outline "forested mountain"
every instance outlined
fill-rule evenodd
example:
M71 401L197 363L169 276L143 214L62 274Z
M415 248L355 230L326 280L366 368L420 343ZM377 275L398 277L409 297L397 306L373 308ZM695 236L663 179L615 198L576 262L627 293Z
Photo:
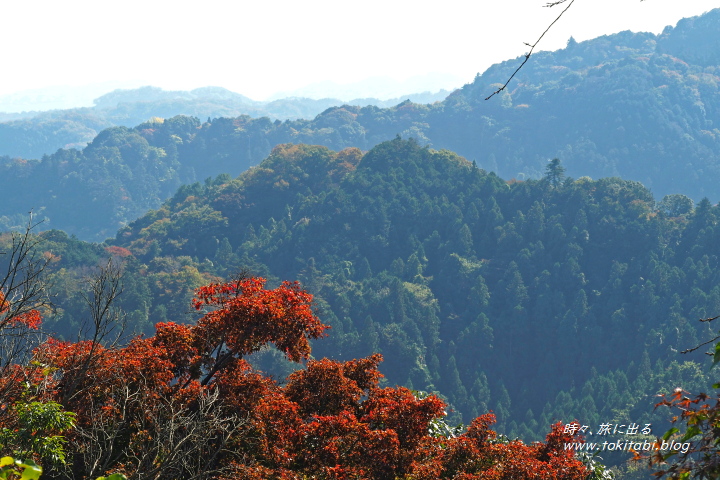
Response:
M719 41L720 9L700 17L685 20L659 35L625 32L580 43L570 40L565 50L534 54L507 91L486 102L485 98L517 67L517 60L495 65L443 101L428 106L407 101L389 108L352 106L330 107L312 120L281 121L247 116L211 119L208 123L189 117L154 119L132 128L114 127L101 133L84 150L62 150L38 160L0 159L0 190L12 193L0 210L0 227L6 229L22 223L21 217L32 207L47 220L45 227L61 229L89 240L101 240L150 208L156 208L181 185L225 173L235 176L265 158L276 144L292 142L323 145L338 151L351 146L366 150L397 135L414 138L422 145L450 149L505 178L541 178L549 158L560 157L570 175L596 178L614 176L642 182L658 197L679 192L697 201L706 196L715 201L720 195L720 166L718 162L720 105L715 44ZM117 93L99 101L101 105L157 95L155 103L118 103L117 113L127 108L146 117L178 110L159 108L181 102L168 93L151 91ZM234 103L228 91L206 88L202 93L228 106ZM49 124L48 129L32 127L31 135L56 135L66 141L63 130ZM107 120L97 118L84 130L87 134ZM7 145L17 137L14 129L1 141ZM84 217L73 215L79 204L83 204Z
M151 89L120 92L98 99L97 110L49 113L31 120L17 120L0 138L32 140L38 148L52 136L63 142L82 130L87 136L116 121L100 111L142 123L103 129L83 149L63 149L37 160L0 157L0 232L23 226L29 209L41 223L38 245L53 287L55 311L44 311L46 331L73 341L87 317L84 295L87 275L110 257L123 271L123 292L116 305L126 311L126 335L151 335L157 322L193 323L199 317L189 303L197 287L245 273L267 277L271 287L296 278L315 298L318 317L332 328L329 337L313 342L313 356L347 360L382 352L385 383L441 394L454 410L448 420L466 422L492 409L500 433L530 441L542 438L552 422L577 420L595 430L602 423L652 425L652 440L668 428L667 411L655 411L656 395L680 388L692 392L708 391L712 382L701 350L685 356L679 352L713 337L713 325L696 321L720 314L719 149L720 9L668 28L660 35L627 32L580 43L570 40L565 50L535 54L506 93L484 100L517 66L516 60L495 66L443 101L425 105L406 101L393 106L331 106L311 120L274 120L243 115L235 118L175 115L177 108L233 108L250 100L218 88L191 92L191 98ZM277 350L265 349L249 358L257 367L281 379L294 369ZM625 466L623 478L648 478L643 466ZM602 454L611 465L625 461L627 451ZM12 236L1 233L0 252L12 251ZM316 108L295 103L277 108ZM0 271L10 259L0 255ZM52 119L38 129L38 118Z
M190 321L188 305L194 288L244 269L275 280L298 279L316 297L321 318L333 328L331 337L315 342L314 355L346 359L382 352L389 383L441 392L466 420L492 409L499 416L498 431L530 440L539 438L553 421L576 419L595 428L602 422L651 422L656 434L663 431L663 412L653 413L654 395L680 386L691 391L708 390L708 380L700 366L677 352L708 338L710 326L695 321L720 311L717 251L720 209L704 199L694 210L689 199L678 194L657 202L641 183L612 178L564 178L562 164L553 161L541 180L507 181L448 151L435 151L399 138L379 145L364 155L357 148L334 152L319 146L281 145L262 163L234 180L228 175L180 188L162 207L129 224L107 246L85 244L54 230L43 234L55 281L66 298L50 328L70 337L82 317L82 300L75 289L86 266L110 254L124 262L126 286L121 305L128 311L129 331L147 331L158 321ZM268 352L258 360L260 367L283 373L289 368Z
M138 89L113 91L94 100L94 107L42 112L0 113L0 155L25 158L38 158L62 148L82 148L103 129L115 126L133 127L153 117L193 116L200 118L235 117L242 115L284 120L314 117L329 107L340 105L344 102L337 99L283 98L270 101L256 101L244 96L219 87L206 87L188 91L167 91L154 87L143 87ZM397 99L381 100L374 98L363 98L350 101L349 105L389 107L408 99L416 102L427 103L443 100L450 92L442 90L435 93L426 92L409 94Z

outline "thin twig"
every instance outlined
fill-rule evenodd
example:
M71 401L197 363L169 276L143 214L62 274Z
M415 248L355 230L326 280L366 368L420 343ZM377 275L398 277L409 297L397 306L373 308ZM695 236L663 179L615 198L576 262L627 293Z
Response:
M692 352L698 349L703 346L713 342L719 339L720 339L720 334L712 339L700 344L695 347L682 351L683 354Z
M527 62L531 56L534 50L544 36L573 4L575 0L559 0L558 1L546 3L545 7L551 7L568 2L569 1L569 3L533 44L524 43L530 47L530 51L525 54L523 62L522 62L508 79L504 85L485 98L485 100L489 100L490 98L506 89L506 88L510 82L519 71Z

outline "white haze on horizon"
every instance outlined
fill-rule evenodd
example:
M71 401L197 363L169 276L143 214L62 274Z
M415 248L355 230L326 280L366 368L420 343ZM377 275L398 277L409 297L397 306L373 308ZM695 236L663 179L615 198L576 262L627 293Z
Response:
M448 0L440 4L424 0L369 0L343 3L325 0L259 2L212 0L200 4L183 0L109 0L101 3L94 0L38 1L30 2L8 2L0 7L0 41L5 45L0 60L4 73L0 83L0 111L11 111L3 106L62 105L90 106L92 99L115 89L152 85L168 90L187 90L207 86L220 86L258 101L285 96L335 97L345 101L360 97L392 98L404 94L458 88L495 63L522 55L556 16L564 5L544 9L545 0L506 0L502 2L475 2ZM624 30L660 32L667 25L674 25L682 18L701 14L717 6L715 0L602 0L577 0L563 18L550 30L538 48L552 50L564 47L570 35L579 41Z

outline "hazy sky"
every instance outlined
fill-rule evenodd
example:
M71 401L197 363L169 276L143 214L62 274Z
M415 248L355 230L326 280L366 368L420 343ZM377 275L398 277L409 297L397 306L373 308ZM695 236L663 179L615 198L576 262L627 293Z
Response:
M533 42L563 7L543 8L544 0L446 0L440 1L374 0L352 1L324 0L277 0L271 1L219 0L191 1L178 0L31 0L1 2L0 15L1 95L31 89L61 85L77 86L106 82L159 86L168 89L189 89L207 85L221 86L257 99L320 81L348 83L374 76L388 76L398 80L431 72L457 75L465 83L492 64L525 53L523 42ZM660 32L666 24L675 24L680 18L697 15L718 6L718 0L578 0L541 43L544 50L563 47L571 35L578 41L624 30Z

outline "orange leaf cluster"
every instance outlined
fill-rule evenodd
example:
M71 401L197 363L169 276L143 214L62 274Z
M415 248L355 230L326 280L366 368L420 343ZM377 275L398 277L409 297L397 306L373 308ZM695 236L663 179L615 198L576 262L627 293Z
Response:
M589 472L572 454L563 448L564 442L577 442L578 439L563 433L563 426L558 423L552 426L552 431L546 438L546 443L538 443L527 445L520 441L497 441L496 434L489 427L495 420L493 414L485 414L474 420L464 435L447 441L445 448L428 452L433 460L417 465L415 479L420 480L442 479L483 480L489 479L496 480L527 479L550 480L584 480Z
M113 256L117 257L124 258L132 256L132 253L127 249L123 247L117 246L109 246L105 248L106 252Z
M297 282L283 282L281 286L272 290L264 289L265 278L249 278L225 284L212 284L199 289L193 302L195 308L199 310L206 306L220 307L208 313L198 321L195 331L198 338L203 338L205 343L202 348L211 348L223 344L229 351L242 356L258 351L264 345L272 343L291 360L296 362L308 358L310 353L309 339L322 337L327 326L319 322L312 311L312 295L302 290Z
M12 318L9 323L12 326L19 326L21 325L34 330L38 330L41 323L42 323L42 319L39 311L33 309L27 312L18 315Z
M0 314L6 313L9 309L10 305L9 301L6 298L2 291L0 291Z

